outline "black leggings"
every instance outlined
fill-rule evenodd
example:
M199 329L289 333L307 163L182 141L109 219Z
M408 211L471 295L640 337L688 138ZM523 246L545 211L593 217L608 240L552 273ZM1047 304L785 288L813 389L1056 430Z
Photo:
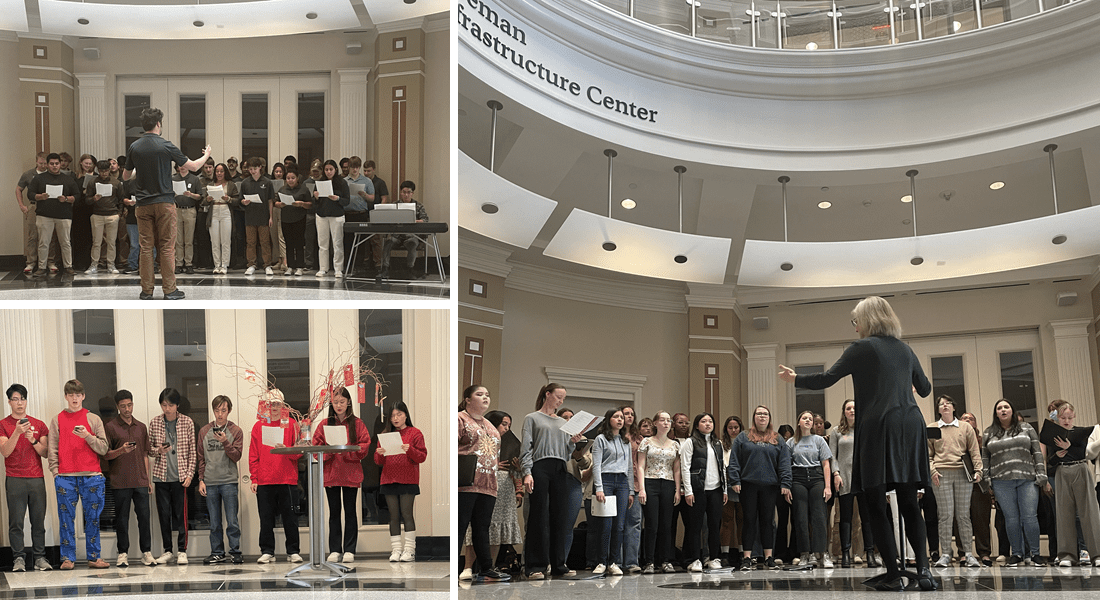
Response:
M840 496L840 526L841 546L843 550L851 550L851 534L853 511L853 503L858 499L858 509L861 521L864 550L867 554L872 551L874 542L870 513L867 501L862 494L851 493Z
M647 500L643 508L645 519L645 530L643 550L643 564L653 564L658 567L673 560L673 553L671 532L674 519L674 509L673 500L675 492L675 484L672 480L646 478L644 482Z
M892 518L886 495L887 490L886 485L863 490L863 499L867 500L874 536L874 540L888 573L898 572L896 539L894 535ZM924 520L918 505L917 494L918 484L895 484L899 516L903 520L905 533L916 554L917 569L923 569L929 566L926 547L926 532Z
M744 524L742 539L742 549L751 552L759 534L759 539L762 549L768 551L773 549L775 532L772 526L779 489L779 485L764 485L747 482L742 482L740 497L743 506Z
M706 525L708 533L708 558L713 559L718 558L720 546L720 525L723 506L723 492L721 488L705 491L698 488L694 488L693 504L689 513L688 527L685 531L683 553L685 563L700 559L701 547L701 530Z
M492 558L490 553L489 536L492 515L496 500L493 496L472 492L458 492L458 501L459 531L465 531L469 526L475 555L475 565L468 564L464 566L478 572L486 572L492 568ZM459 556L462 555L464 534L459 536Z
M415 531L416 529L413 512L413 504L415 495L411 494L398 495L385 495L388 509L390 515L389 528L389 532L391 536L396 536L401 535L401 522L404 521L406 533Z
M357 505L356 500L359 487L330 486L325 488L329 512L329 536L328 543L330 552L337 553L355 553L358 533ZM344 519L341 523L341 504L343 508Z

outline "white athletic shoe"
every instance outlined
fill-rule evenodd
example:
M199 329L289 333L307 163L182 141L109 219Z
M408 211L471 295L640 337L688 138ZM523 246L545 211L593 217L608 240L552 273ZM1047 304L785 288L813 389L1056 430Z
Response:
M269 276L274 274L273 269L269 266L265 268L265 274Z
M337 278L341 278L343 277L343 273L340 271L335 271L334 273L334 277Z
M299 554L296 553L288 555L288 561L292 563L299 563L303 562L303 558Z
M709 570L714 570L722 568L721 561L717 559L712 559L705 564L705 567Z
M939 568L945 568L950 567L951 563L951 558L949 554L945 553L940 556L939 560L936 561L933 566Z
M257 561L260 564L264 564L276 562L277 559L272 555L266 553L261 555Z
M284 272L284 276L290 276L294 274L294 270L293 268L289 268Z
M97 266L91 266L91 267L84 271L84 273L89 275L93 275L97 274L98 271Z
M152 566L156 564L156 559L152 556L151 552L144 552L142 555L142 563L147 566Z
M297 276L301 276L305 273L304 272L302 268L299 268L295 270L294 275Z
M166 564L175 557L171 552L165 552L155 560L157 564Z
M698 559L689 564L688 569L689 572L699 573L703 571L702 564Z
M177 556L177 564L184 565L188 564L188 559L186 553L181 551Z
M593 569L592 574L595 575L604 575L607 569L604 564L599 564Z
M117 268L114 264L111 264L108 268L110 273L113 274L119 274L119 270Z
M331 552L327 558L327 562L340 562L341 554L337 552Z
M612 576L622 576L623 572L617 564L611 564L608 568L607 573Z
M127 553L119 553L116 562L116 567L128 567L128 558Z
M324 270L319 270L316 272L316 276L319 277L323 277L326 275L326 271Z
M344 552L341 562L344 564L350 564L355 561L355 557L354 553L348 552Z
M459 581L470 581L473 579L472 568L466 568L459 574Z
M255 267L250 266L246 269L244 274L247 276L252 276L255 272Z

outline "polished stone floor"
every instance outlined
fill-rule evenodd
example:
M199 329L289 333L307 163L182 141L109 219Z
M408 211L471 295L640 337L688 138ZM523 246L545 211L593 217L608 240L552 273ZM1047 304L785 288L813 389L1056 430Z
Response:
M311 274L301 276L264 275L262 271L247 277L242 271L232 271L227 275L213 275L209 272L177 275L177 286L192 300L390 300L450 298L450 281L445 282L436 274L417 280L393 280L376 283L374 279L358 278L335 279L332 274L319 278ZM25 275L20 271L0 271L0 300L136 300L141 289L138 274L116 275L103 272L96 275L51 275L38 277ZM163 299L158 275L154 298Z
M668 600L674 598L727 598L733 592L738 598L766 593L769 598L801 598L808 593L815 599L827 598L882 597L887 593L873 591L860 584L864 579L884 571L883 569L838 569L829 570L733 572L726 570L697 574L684 573L594 578L584 570L570 578L553 578L541 581L516 580L508 583L459 583L459 600L549 600L567 596L649 600ZM970 598L989 593L1001 595L1029 594L1045 600L1100 598L1100 568L1006 567L995 565L978 569L954 566L934 572L940 582L940 590L933 592L899 592L908 597L933 597Z
M75 598L79 597L116 598L147 596L159 599L187 598L191 600L229 595L235 600L281 597L289 600L302 598L339 600L355 598L386 600L445 600L450 597L450 580L447 561L404 563L390 563L382 557L354 562L355 570L339 581L324 581L325 575L300 575L291 581L285 575L294 567L281 555L278 562L262 565L255 562L256 557L248 557L244 565L203 566L199 558L192 558L192 564L181 566L172 564L147 567L139 563L126 568L92 570L81 564L73 571L60 571L15 573L7 572L0 574L0 600L31 598Z

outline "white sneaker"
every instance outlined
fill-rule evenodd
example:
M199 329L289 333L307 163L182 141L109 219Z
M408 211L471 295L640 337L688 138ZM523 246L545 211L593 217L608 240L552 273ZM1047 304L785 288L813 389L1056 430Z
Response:
M389 558L389 562L399 562L401 558L402 553L400 549L393 549Z
M255 272L255 267L251 266L246 269L244 274L247 276L252 276Z
M333 552L328 555L328 556L326 560L329 562L339 562L341 557L341 554L337 552Z
M972 555L968 554L965 559L965 567L978 568L982 567L981 562L977 560L977 558Z
M257 561L257 563L262 564L272 563L278 561L273 555L265 553L261 555Z
M294 274L294 270L293 268L289 268L284 272L284 276L290 276Z
M354 553L349 552L345 552L340 562L344 564L350 564L355 561L355 557Z
M595 575L603 575L607 569L604 564L599 564L593 569L592 574Z
M623 572L617 564L611 564L607 571L609 575L616 576L622 576Z
M265 268L265 274L269 276L274 274L273 269L269 266Z
M469 581L473 579L472 570L471 568L466 568L459 574L459 581Z
M1071 559L1067 557L1062 559L1058 562L1058 566L1061 567L1072 567L1073 563Z
M323 277L326 275L326 271L324 270L319 270L316 272L316 276L319 277Z
M415 562L415 555L413 551L406 549L401 553L400 558L400 562Z
M832 561L829 553L825 553L823 556L822 563L823 568L828 569L833 569L834 565Z
M93 266L84 271L85 274L92 275L97 274L98 270L96 266Z
M142 563L147 566L152 566L156 564L156 559L152 556L151 552L144 552L142 555Z
M302 268L299 268L295 270L294 275L297 276L301 276L305 273L304 272Z
M175 556L170 552L165 552L155 560L156 564L167 564Z
M702 571L702 563L698 560L694 560L688 567L688 572L701 573Z
M722 569L721 561L717 559L712 559L705 564L705 567L710 570Z
M1091 562L1089 552L1082 550L1079 554L1079 566L1089 566Z
M341 278L343 277L343 273L340 271L335 271L334 273L334 277L337 278Z
M288 555L288 561L292 563L299 563L303 562L303 558L299 554L296 553Z
M116 562L116 567L128 567L128 558L127 553L119 553Z
M117 268L114 264L109 265L109 270L111 274L119 274L119 270Z
M181 551L177 556L177 564L184 565L188 564L188 559L186 553Z
M950 567L951 562L951 558L949 554L945 553L940 556L939 560L936 561L933 566L940 568L945 568Z

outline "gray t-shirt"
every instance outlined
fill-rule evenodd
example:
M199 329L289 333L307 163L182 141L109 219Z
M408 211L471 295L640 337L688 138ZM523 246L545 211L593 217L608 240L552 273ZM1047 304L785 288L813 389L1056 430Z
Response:
M815 434L802 437L796 444L795 438L788 439L787 443L791 450L791 467L819 467L823 461L832 459L832 455L828 445L824 438Z
M521 446L521 468L523 475L529 474L534 463L545 458L554 458L567 461L575 446L568 434L562 432L560 428L565 422L563 418L536 411L527 415L523 423Z
M166 473L165 478L161 480L154 478L154 481L167 482L176 482L180 481L179 476L177 447L177 424L179 419L169 421L165 419L166 442L171 445L171 450L166 456Z

